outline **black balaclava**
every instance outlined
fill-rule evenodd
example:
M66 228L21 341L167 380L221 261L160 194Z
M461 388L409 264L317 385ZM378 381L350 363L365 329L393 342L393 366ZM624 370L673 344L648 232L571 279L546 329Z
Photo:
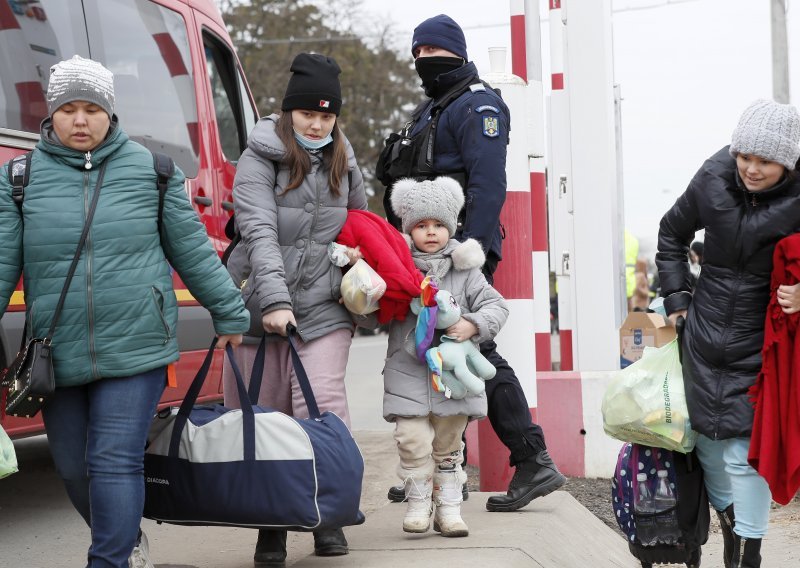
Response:
M415 68L422 82L426 95L433 97L436 93L436 81L440 75L450 72L463 66L465 62L462 58L458 57L442 56L436 56L432 57L418 57L415 61Z

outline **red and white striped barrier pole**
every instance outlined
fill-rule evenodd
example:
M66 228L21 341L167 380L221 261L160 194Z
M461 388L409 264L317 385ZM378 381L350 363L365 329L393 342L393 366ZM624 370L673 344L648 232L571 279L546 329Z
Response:
M524 0L512 0L511 22L512 30L512 66L515 74L505 73L505 49L490 49L492 72L483 78L494 87L500 89L511 114L515 131L522 135L510 137L506 163L507 193L500 221L505 228L505 239L503 245L503 261L499 264L495 277L495 285L509 303L510 314L507 323L496 339L499 351L516 373L529 405L535 414L536 400L536 344L533 340L534 323L534 296L531 245L533 232L531 214L531 190L529 164L529 140L523 133L527 129L530 107L526 82L527 68L525 49ZM481 421L478 426L480 481L481 491L501 491L506 489L512 473L508 465L508 450L498 439L488 421Z
M511 0L511 12L510 19L511 41L512 69L512 74L523 79L524 81L528 82L528 72L526 42L526 25L525 0Z
M558 299L558 316L560 347L560 371L570 371L574 369L573 356L573 332L572 291L571 273L574 260L574 251L572 231L572 203L570 145L569 101L565 91L564 56L564 26L562 20L561 0L549 0L551 76L551 110L550 133L551 140L550 175L553 218L553 245L551 258L552 266L556 275Z
M536 371L552 371L552 363L550 333L550 296L548 236L548 213L546 179L545 144L545 121L543 103L541 36L541 26L538 0L524 0L524 46L526 50L528 94L529 107L527 115L527 129L529 140L529 170L531 194L532 236L531 242L533 275L534 327L536 362ZM514 28L512 24L512 45L516 45L513 40Z
M549 0L549 11L551 58L551 89L554 91L564 89L564 72L563 49L563 27L561 7L561 0Z
M0 56L0 75L7 79L2 82L2 92L0 96L5 97L7 112L12 115L3 117L3 126L38 133L41 121L48 113L42 85L42 78L38 75L36 62L32 59L29 44L9 3L2 0L0 4L0 32L3 36L2 45L11 51ZM19 112L18 120L12 118L15 107ZM37 7L41 12L41 17L45 17L41 8Z

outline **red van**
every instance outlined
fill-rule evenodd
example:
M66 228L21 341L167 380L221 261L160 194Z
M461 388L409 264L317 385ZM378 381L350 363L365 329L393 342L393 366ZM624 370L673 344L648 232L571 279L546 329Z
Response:
M41 120L47 115L45 96L50 66L75 54L99 60L114 73L116 109L121 124L130 137L150 149L169 154L186 175L186 192L220 255L228 243L223 228L232 213L232 187L236 162L245 147L247 135L259 118L228 33L214 0L0 0L0 115L0 164L36 145ZM181 357L176 366L178 388L167 388L161 402L165 405L181 401L214 333L209 313L198 305L176 274L175 288L180 307L178 333ZM20 345L25 309L22 290L18 287L0 324L0 369L13 359ZM13 438L44 432L40 414L34 419L2 418L2 426ZM204 400L220 398L222 358L219 352L202 394Z

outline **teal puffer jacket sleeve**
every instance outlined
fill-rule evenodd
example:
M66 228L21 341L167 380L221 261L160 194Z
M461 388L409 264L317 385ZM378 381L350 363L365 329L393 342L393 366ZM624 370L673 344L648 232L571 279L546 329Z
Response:
M188 200L184 187L184 175L177 167L175 174L171 177L164 200L163 215L163 232L162 245L168 261L177 271L190 292L211 314L216 334L238 334L247 331L250 318L239 293L210 243L203 226Z
M7 175L7 169L4 165L0 173L0 317L5 312L11 296L20 277L22 268L22 221L18 209L11 196L11 188Z

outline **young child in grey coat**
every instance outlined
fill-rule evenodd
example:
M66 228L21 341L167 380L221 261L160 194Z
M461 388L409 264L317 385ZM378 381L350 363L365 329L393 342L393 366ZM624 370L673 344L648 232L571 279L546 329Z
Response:
M385 391L383 407L384 419L395 423L395 435L400 461L397 474L404 481L407 507L402 530L419 534L429 529L432 505L435 505L434 529L447 537L468 536L468 527L461 518L462 486L467 477L462 469L462 434L469 420L485 417L487 410L485 393L456 400L433 388L429 367L415 355L415 316L410 311L407 320L391 322L384 376ZM415 265L426 275L434 279L439 289L449 291L460 305L462 316L456 323L434 337L433 346L438 345L442 333L459 342L472 341L477 344L494 338L507 319L508 309L505 300L486 280L481 271L485 256L477 241L470 239L462 243L450 238L455 232L459 213L464 203L463 191L459 183L446 176L429 181L401 180L395 184L391 198L391 206L402 221L402 230L407 237Z

